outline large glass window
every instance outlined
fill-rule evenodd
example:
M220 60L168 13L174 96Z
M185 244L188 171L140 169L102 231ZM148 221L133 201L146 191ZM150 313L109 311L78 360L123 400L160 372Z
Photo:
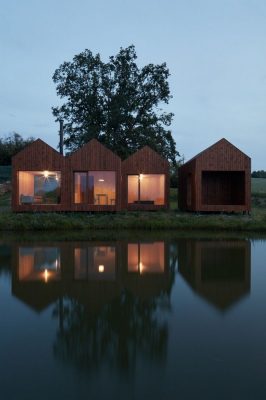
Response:
M139 175L128 175L128 204L136 204L138 203L145 204L165 205L165 174L141 174Z
M115 171L90 171L88 172L74 172L74 191L75 203L85 203L95 205L116 205L116 186Z
M19 191L19 204L56 204L60 203L61 187L61 173L58 171L18 171Z

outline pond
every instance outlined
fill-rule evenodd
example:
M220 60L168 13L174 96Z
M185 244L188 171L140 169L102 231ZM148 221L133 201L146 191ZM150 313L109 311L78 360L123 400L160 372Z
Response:
M234 237L222 237L218 235L157 234L152 236L142 235L119 235L115 238L74 239L25 236L21 238L6 235L0 239L0 398L4 400L15 399L70 399L79 398L102 399L196 399L265 399L266 392L266 240L262 238Z

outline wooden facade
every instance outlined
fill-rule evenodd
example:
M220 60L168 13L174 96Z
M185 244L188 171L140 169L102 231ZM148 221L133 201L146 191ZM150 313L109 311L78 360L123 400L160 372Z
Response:
M169 207L169 165L167 160L163 158L157 153L149 147L145 146L122 162L122 208L129 210L152 210L165 209ZM136 177L136 183L138 179L138 189L139 195L137 199L129 201L129 182L132 177ZM158 186L157 181L161 187L158 195L153 195L149 189L146 190L150 193L144 193L141 188L142 182L140 181L145 179L150 180L155 182L155 184L150 183L150 187L157 190Z
M71 211L119 211L121 207L121 159L111 151L93 138L92 140L79 149L68 157L67 180L69 182L68 195L68 200L67 202ZM96 195L94 204L90 204L90 193L87 193L87 197L84 202L78 204L75 202L74 187L74 179L75 173L85 173L89 171L95 171L99 172L102 171L106 173L112 173L114 177L114 191L108 189L108 194L105 189Z
M34 171L57 171L61 172L61 187L66 189L67 185L66 176L63 172L66 170L66 158L40 139L37 140L15 155L12 159L12 210L17 212L32 211L64 211L67 207L67 190L61 190L60 197L58 200L57 204L40 204L37 198L34 199L34 195L28 192L29 188L22 189L20 194L20 174L26 171L29 173L34 173Z
M197 155L189 161L182 165L179 169L178 177L179 181L179 192L178 197L179 209L184 211L203 212L249 212L251 208L251 159L241 151L225 139L221 140Z
M75 152L68 156L63 156L44 142L38 139L12 158L12 180L13 184L12 199L12 210L16 212L35 211L85 211L116 212L122 209L135 210L154 210L168 207L169 175L169 169L168 162L148 147L145 147L134 154L122 163L120 158L111 151L94 139ZM132 180L134 198L132 204L128 204L128 179ZM141 199L139 197L140 187L142 188ZM151 198L151 191L157 194ZM143 178L145 185L139 181ZM134 178L128 178L129 174Z

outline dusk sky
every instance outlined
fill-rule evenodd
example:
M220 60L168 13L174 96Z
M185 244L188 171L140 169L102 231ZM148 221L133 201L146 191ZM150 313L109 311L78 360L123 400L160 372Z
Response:
M52 114L51 107L62 103L57 96L52 76L56 68L65 61L71 61L75 55L87 49L100 54L104 61L118 52L120 48L135 44L139 67L149 63L159 64L165 61L171 73L170 88L173 97L166 110L175 114L171 129L179 152L187 160L224 136L252 158L252 170L266 169L266 0L260 0L101 0L0 0L0 133L1 137L16 131L24 137L33 136L44 140L53 147L57 148L59 127Z

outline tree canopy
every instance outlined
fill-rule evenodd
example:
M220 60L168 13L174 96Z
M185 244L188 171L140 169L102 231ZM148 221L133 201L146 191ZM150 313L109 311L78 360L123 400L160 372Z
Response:
M35 140L33 137L28 137L30 138L25 139L19 134L15 132L3 138L0 138L0 165L11 165L11 160L13 155L14 155L20 151Z
M259 170L257 171L253 171L251 175L254 178L266 178L266 171L264 170Z
M117 55L109 57L109 62L103 62L99 54L94 55L89 49L73 57L73 62L65 62L56 69L53 78L57 93L65 102L60 106L52 108L56 120L64 120L64 144L69 151L74 151L93 138L98 140L124 159L144 145L148 145L175 165L178 154L175 142L169 129L174 113L167 113L160 108L162 103L168 104L171 97L168 81L169 71L165 63L159 65L149 64L140 69L136 62L137 57L135 47L132 45L126 48L121 48Z

